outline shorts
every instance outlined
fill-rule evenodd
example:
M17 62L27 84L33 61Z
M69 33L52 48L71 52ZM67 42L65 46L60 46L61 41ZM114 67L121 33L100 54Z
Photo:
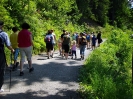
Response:
M90 39L88 39L87 42L90 42Z
M64 44L62 44L62 50L64 50Z
M18 57L19 53L19 48L18 48L13 49L15 50L13 56L14 54L14 60L16 61Z
M64 47L64 51L65 53L69 53L70 47L68 44L63 46Z
M26 56L28 61L30 61L32 56L32 46L28 47L22 48L18 48L20 49L20 54L21 58L20 56L20 61L25 62L25 56Z
M47 51L48 52L52 50L53 50L53 44L51 43L46 43L46 47Z
M94 43L92 43L92 46L96 46L96 44Z

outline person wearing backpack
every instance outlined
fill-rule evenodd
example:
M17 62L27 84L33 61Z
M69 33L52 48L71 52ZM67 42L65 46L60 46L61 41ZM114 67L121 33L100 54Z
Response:
M98 45L99 48L100 44L101 42L102 44L101 32L100 30L97 35Z
M68 32L67 31L63 37L62 43L63 45L64 50L63 48L65 57L66 61L68 58L68 54L70 49L71 41L70 37Z
M97 38L96 39L95 33L92 38L92 50L94 50L96 46L96 42Z
M86 36L82 33L80 33L80 35L78 39L78 43L80 50L80 56L81 58L79 59L84 60L85 50L87 43Z
M90 34L89 32L86 36L87 42L87 49L90 49L90 37L91 39Z
M6 65L6 59L4 49L4 45L6 45L6 47L10 50L11 50L12 53L14 53L14 50L11 46L9 38L7 33L2 30L2 28L4 24L4 22L2 21L0 21L0 93L5 91L4 90L3 88L2 90L2 86L4 82L4 73Z
M46 41L46 46L48 57L49 60L50 56L53 58L53 44L54 46L53 41L53 37L51 29L50 31L49 29L48 33L44 39L45 43Z

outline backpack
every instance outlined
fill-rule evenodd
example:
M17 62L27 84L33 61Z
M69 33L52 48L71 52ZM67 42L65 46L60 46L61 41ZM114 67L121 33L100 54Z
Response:
M90 35L87 35L86 38L88 40L90 40Z
M0 35L0 48L3 48L4 46L4 37L3 39L2 35ZM1 34L3 31L0 31Z
M81 45L87 45L87 40L85 36L82 36L81 39Z
M53 43L53 39L52 35L47 35L45 39L45 42L48 43Z

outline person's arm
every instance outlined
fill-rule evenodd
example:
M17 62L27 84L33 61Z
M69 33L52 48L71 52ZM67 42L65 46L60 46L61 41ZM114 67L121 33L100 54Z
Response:
M5 37L5 44L8 49L11 50L12 54L14 51L14 50L11 45L9 37L8 37L7 33L4 33Z
M10 50L11 50L12 53L14 53L14 49L10 46L5 46Z
M55 42L57 42L56 36L54 35Z
M33 42L32 35L30 35L30 41L32 46L34 46Z

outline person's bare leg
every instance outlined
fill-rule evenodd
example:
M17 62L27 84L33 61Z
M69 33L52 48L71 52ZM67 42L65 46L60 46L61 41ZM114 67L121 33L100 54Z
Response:
M30 68L32 68L32 60L28 60L29 69Z
M23 68L24 62L20 61L20 72L23 72Z
M68 59L68 53L65 53L65 58Z

